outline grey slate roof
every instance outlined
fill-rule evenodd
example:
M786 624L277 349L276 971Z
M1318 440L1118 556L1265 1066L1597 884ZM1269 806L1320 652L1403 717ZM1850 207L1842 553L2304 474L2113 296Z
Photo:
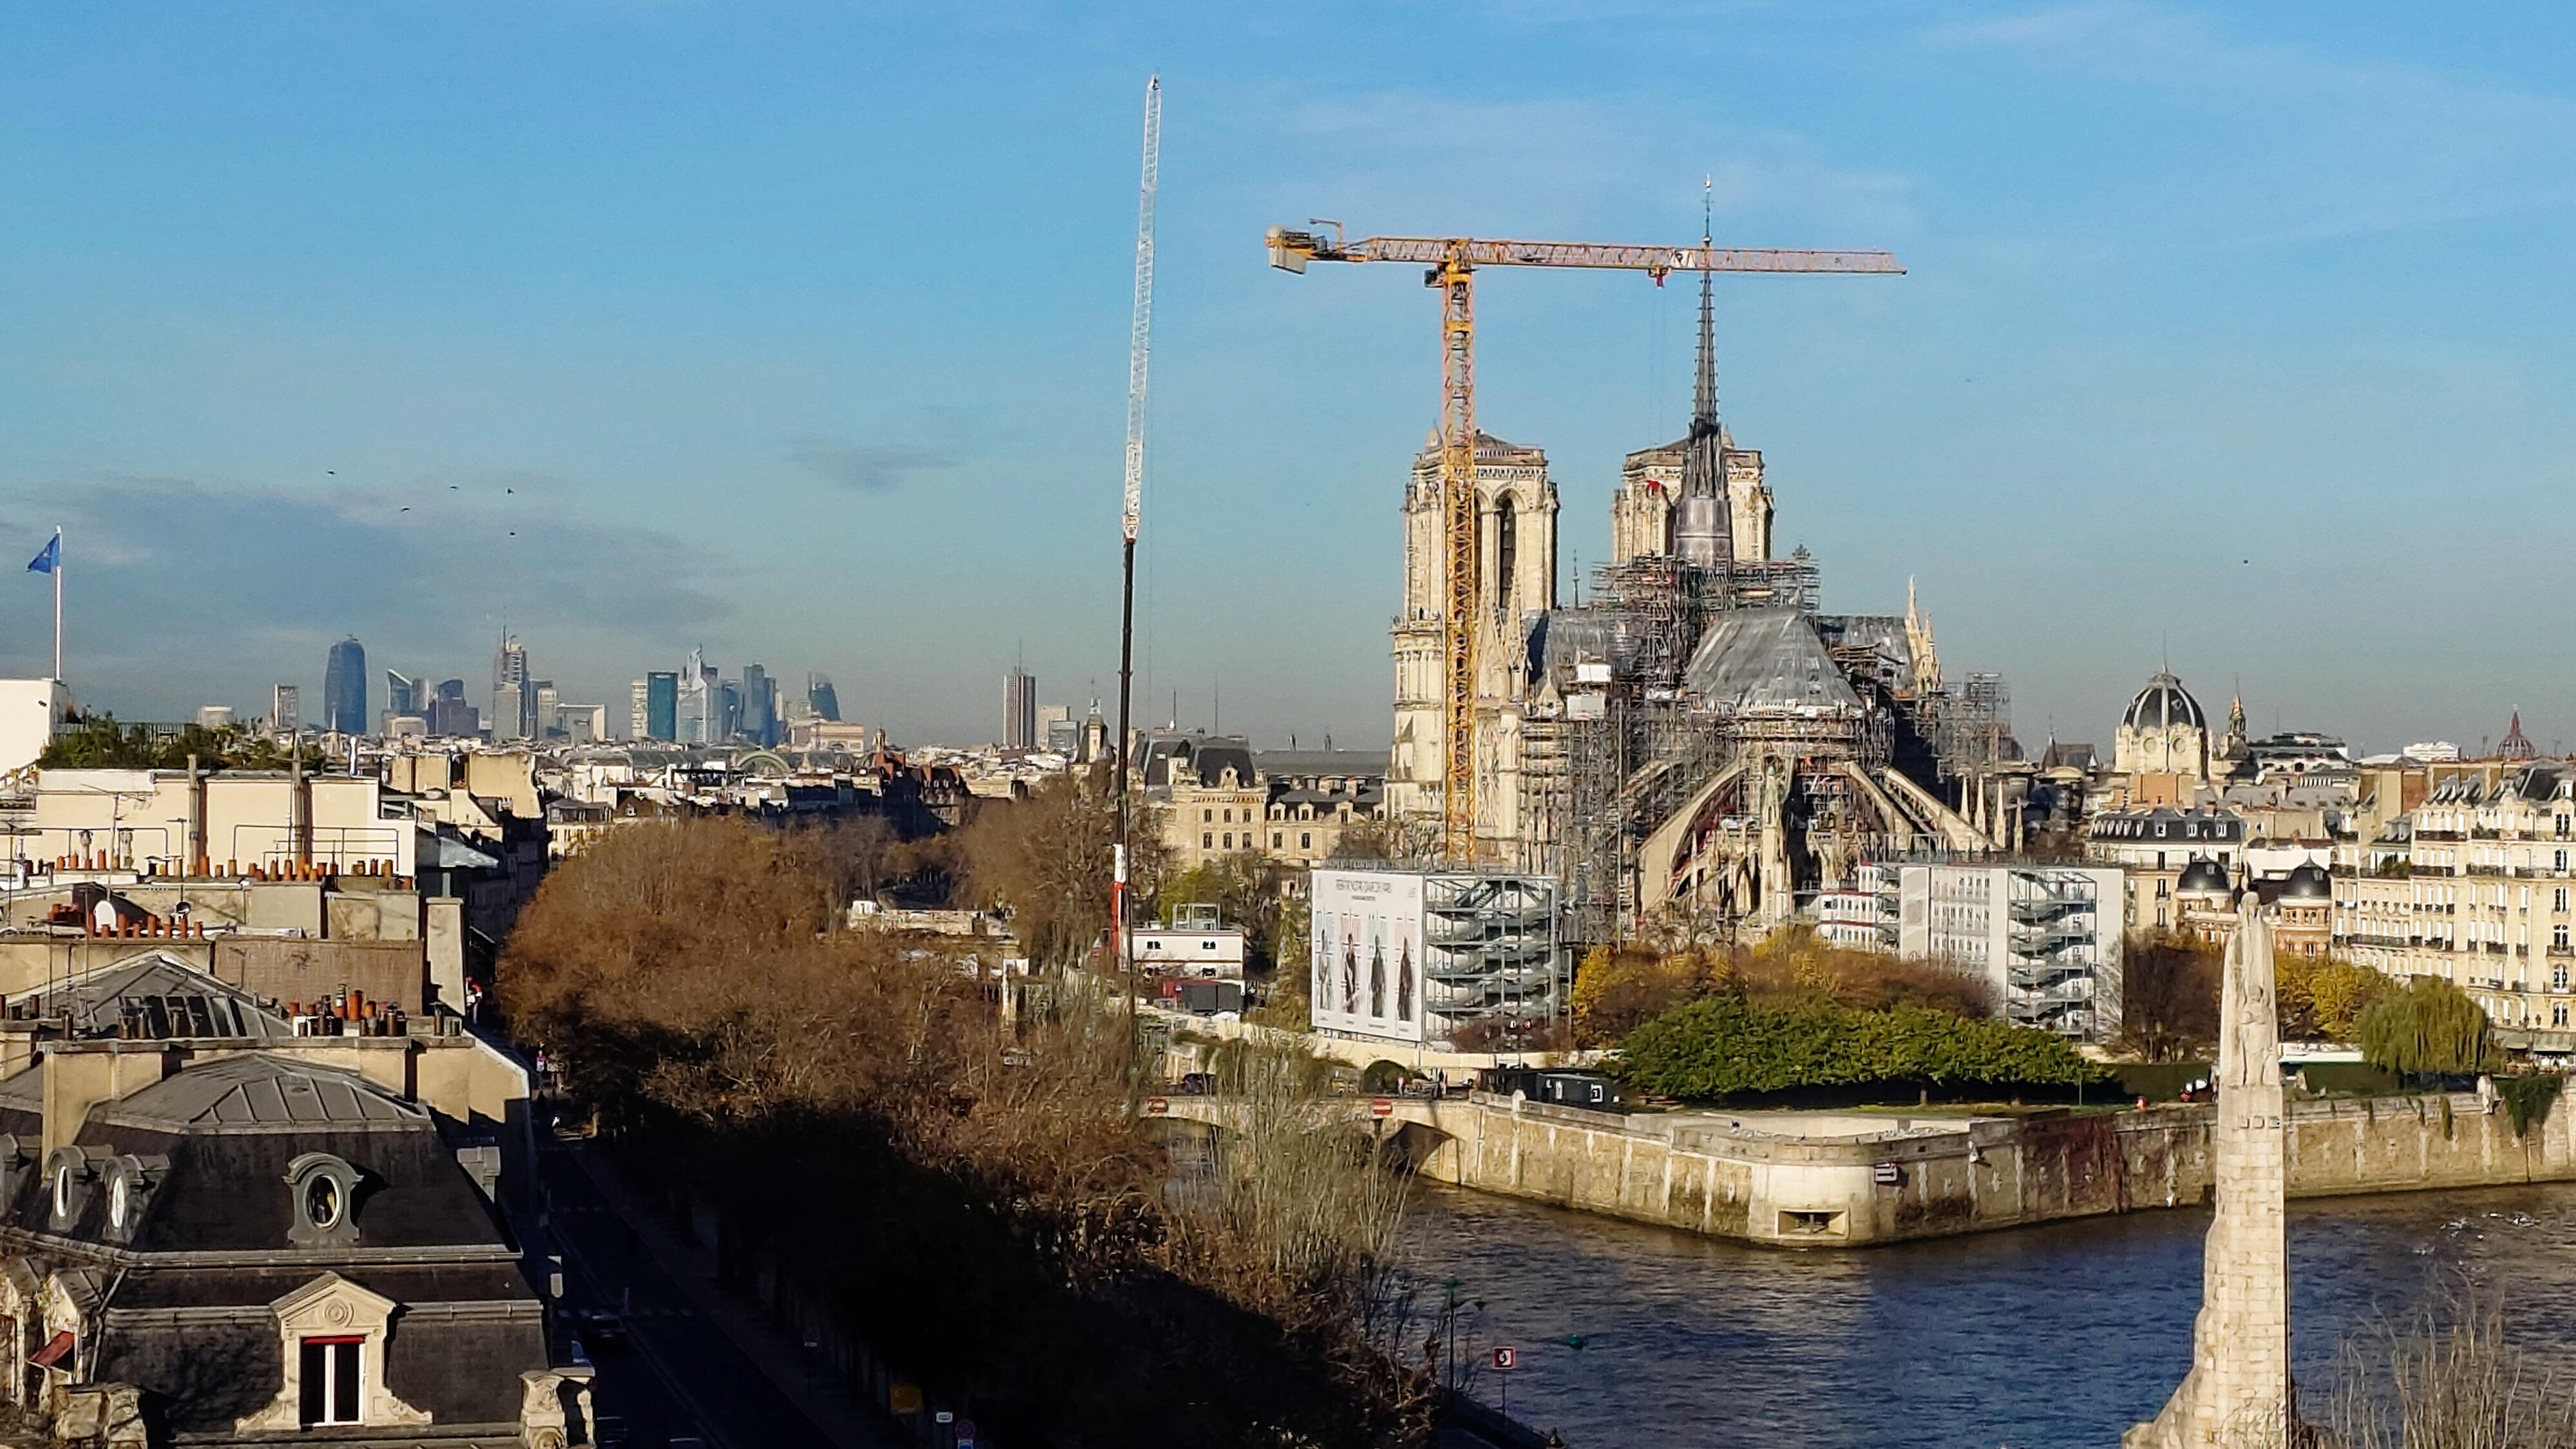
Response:
M128 960L15 999L13 1005L34 1003L36 1016L70 1016L74 1036L113 1036L121 1024L131 1023L126 1035L159 1039L236 1038L276 1041L292 1037L292 1025L281 1015L262 1007L258 1000L196 968L157 953Z
M1860 713L1864 706L1826 650L1811 619L1797 610L1749 610L1724 612L1714 620L1685 671L1685 684L1715 707L1739 713L1799 714Z
M250 1054L196 1065L100 1109L97 1120L117 1125L175 1129L217 1127L286 1130L316 1127L411 1127L429 1124L425 1111L351 1074L265 1054Z

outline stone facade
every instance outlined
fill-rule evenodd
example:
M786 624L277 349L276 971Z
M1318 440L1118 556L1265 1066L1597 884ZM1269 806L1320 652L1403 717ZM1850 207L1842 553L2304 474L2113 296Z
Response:
M1543 451L1480 434L1477 440L1475 485L1479 523L1477 599L1471 622L1475 644L1477 835L1480 840L1513 841L1521 838L1522 727L1532 686L1526 656L1530 621L1556 606L1558 496ZM1439 816L1446 726L1443 680L1446 558L1439 451L1433 445L1416 458L1404 500L1403 609L1392 629L1396 682L1395 733L1388 785L1388 805L1398 816Z
M2561 766L2534 765L2508 771L2460 772L2438 781L2414 811L2394 848L2353 847L2337 865L2332 931L2334 953L2396 976L2433 975L2466 989L2500 1027L2558 1034L2576 1032L2570 1016L2576 1001L2576 774ZM2549 1049L2576 1048L2576 1035L2562 1035Z

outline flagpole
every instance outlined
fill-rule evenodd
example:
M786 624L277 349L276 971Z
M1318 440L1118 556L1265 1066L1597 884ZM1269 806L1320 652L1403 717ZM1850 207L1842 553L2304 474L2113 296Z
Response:
M58 685L63 679L63 566L60 547L63 529L58 525L55 537L52 573L54 614L54 658L53 679Z

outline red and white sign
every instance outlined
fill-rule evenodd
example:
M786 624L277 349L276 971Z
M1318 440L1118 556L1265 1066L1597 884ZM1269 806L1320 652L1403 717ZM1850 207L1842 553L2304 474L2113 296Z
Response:
M1372 1100L1369 1109L1372 1116L1376 1118L1385 1118L1392 1115L1394 1108L1392 1099L1380 1097Z
M1146 1100L1145 1109L1148 1115L1162 1116L1168 1113L1170 1104L1167 1098L1156 1097Z
M1512 1347L1495 1347L1492 1351L1492 1367L1498 1371L1510 1371L1516 1368L1516 1349Z

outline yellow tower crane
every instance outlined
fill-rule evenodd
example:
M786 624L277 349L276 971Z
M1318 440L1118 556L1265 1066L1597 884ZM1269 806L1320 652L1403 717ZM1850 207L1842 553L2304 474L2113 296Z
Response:
M1731 248L1656 246L1412 237L1372 237L1346 242L1337 222L1311 221L1312 231L1273 226L1266 235L1271 264L1301 274L1309 262L1408 262L1426 267L1425 284L1442 292L1443 405L1439 425L1444 551L1443 852L1452 862L1473 863L1477 855L1473 745L1475 668L1472 620L1478 574L1475 469L1473 271L1484 266L1570 267L1643 271L1659 285L1673 272L1900 274L1905 270L1889 252Z

